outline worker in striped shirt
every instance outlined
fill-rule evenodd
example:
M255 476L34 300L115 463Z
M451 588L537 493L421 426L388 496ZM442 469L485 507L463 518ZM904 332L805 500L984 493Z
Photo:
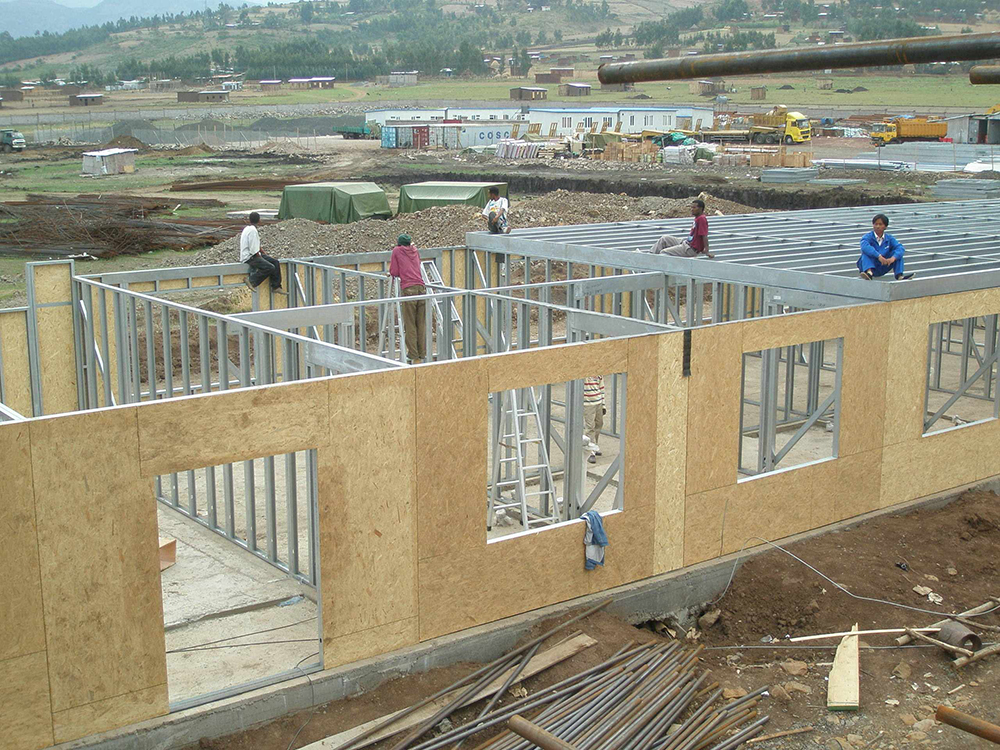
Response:
M585 378L583 382L583 409L584 415L585 437L589 444L590 455L587 459L588 463L596 463L596 456L602 455L599 445L600 434L603 427L603 417L606 412L605 399L605 390L603 376L599 375Z

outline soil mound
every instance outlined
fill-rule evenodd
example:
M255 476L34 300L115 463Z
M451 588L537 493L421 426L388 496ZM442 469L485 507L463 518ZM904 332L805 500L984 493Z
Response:
M144 151L148 149L147 145L138 139L130 135L119 135L104 144L103 148L130 148Z

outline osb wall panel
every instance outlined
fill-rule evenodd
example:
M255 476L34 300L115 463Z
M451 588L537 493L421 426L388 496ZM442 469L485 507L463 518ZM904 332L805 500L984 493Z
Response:
M165 685L126 694L53 713L52 722L55 742L61 743L137 723L155 716L165 715L169 711Z
M336 378L330 381L332 394L329 432L337 438L336 447L318 451L321 579L324 595L323 628L325 652L329 654L330 642L341 636L416 617L416 579L415 372L411 368L363 375Z
M71 278L72 262L58 262L56 263L32 266L35 303L39 304L59 302L70 302L72 298Z
M32 416L32 409L30 387L30 373L27 352L27 314L23 310L14 312L0 312L0 354L2 361L4 384L4 404L25 416Z
M1000 422L993 420L978 424L973 424L937 433L887 447L882 472L882 487L881 506L885 507L939 492L992 476L1000 472L997 447L1000 436Z
M739 430L740 385L743 345L742 336L745 323L731 323L692 330L691 359L691 377L688 383L687 462L686 484L688 494L694 494L736 482L737 471Z
M657 436L659 361L659 342L663 335L648 335L625 340L628 344L626 416L623 493L627 493L628 509L654 504L657 484L656 477L659 468L657 461Z
M584 522L576 521L479 546L458 553L423 559L419 562L420 639L425 640L644 578L653 574L653 506L628 509L626 496L626 511L603 516L610 543L606 550L605 566L589 572L584 569Z
M958 320L971 317L994 314L1000 314L1000 288L987 289L937 296L930 298L931 305L930 322L938 322L950 320Z
M838 308L796 313L749 320L740 323L743 333L743 352L752 352L781 347L807 343L841 337L849 327L853 308Z
M372 657L415 644L419 641L417 618L413 617L408 619L390 623L373 628L330 639L324 638L324 668L329 669L345 664Z
M72 306L65 306L37 309L38 341L41 389L44 413L50 415L74 411L79 408L77 392L76 367Z
M882 408L873 408L872 386L886 382L886 373L890 326L888 305L870 305L851 309L846 327L843 333L843 359L839 438L839 455L844 456L871 451L882 447L884 428Z
M880 503L878 473L881 460L881 449L770 474L706 492L688 496L686 500L685 564L690 565L739 550L743 545L754 546L760 543L750 537L774 540L877 509Z
M486 540L486 480L488 413L486 359L469 359L416 367L416 455L418 556L422 558L484 545Z
M138 417L140 452L143 476L150 476L329 445L329 380L323 379L171 399L145 404Z
M45 653L44 651L0 661L0 744L7 750L38 750L54 745L52 718L49 700L49 683Z
M146 710L128 713L129 722L154 716L166 711L166 659L159 577L157 520L151 480L140 478L138 435L135 406L30 421L31 454L38 533L45 627L53 713L107 700L102 712L115 712L117 704L130 705L126 694L149 690L162 697Z
M896 301L890 305L889 326L889 343L884 395L884 432L883 443L887 447L909 440L917 439L922 435L925 404L928 333L931 307L931 299Z
M491 355L485 358L489 368L489 392L546 384L565 382L592 374L607 374L626 371L629 339L617 338L585 343L569 344L525 351Z
M684 565L685 487L688 392L688 379L682 375L683 333L660 335L655 337L658 347L656 421L654 433L656 438L655 469L655 528L654 573L663 573Z
M0 476L4 482L0 507L0 589L0 661L45 650L45 643L33 490L32 483L29 427L27 422L0 423Z

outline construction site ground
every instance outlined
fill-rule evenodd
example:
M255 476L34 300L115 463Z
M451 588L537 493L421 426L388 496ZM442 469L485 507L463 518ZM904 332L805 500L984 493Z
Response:
M781 750L817 747L833 750L894 750L913 747L952 749L985 748L993 745L931 720L940 703L996 723L1000 717L996 695L1000 685L1000 660L992 656L957 670L944 653L934 646L895 647L892 635L863 636L860 654L860 709L855 712L829 712L826 707L826 683L837 640L802 645L787 643L786 637L844 631L857 623L861 629L926 626L940 618L935 614L963 611L996 597L1000 527L1000 498L991 492L968 492L945 507L879 516L855 527L819 535L787 547L802 562L775 548L740 564L729 589L714 603L707 603L686 622L632 624L601 612L575 626L598 641L596 645L524 682L529 694L598 664L630 641L647 642L675 636L705 645L701 663L731 696L767 685L770 689L759 705L760 713L770 715L765 734L811 726L814 731L761 744ZM189 750L245 750L299 748L416 702L474 670L477 664L459 664L395 680L360 696L307 710L229 737L201 741ZM913 591L915 586L927 586L944 598L940 606ZM855 597L870 597L928 610L925 614ZM472 705L451 719L456 723L474 718L482 706ZM1000 625L998 612L979 618L985 624ZM535 634L550 628L554 621L536 625ZM394 742L386 740L372 747L387 750ZM994 633L984 632L984 643L995 641ZM615 555L613 538L607 554ZM808 569L804 561L829 578Z

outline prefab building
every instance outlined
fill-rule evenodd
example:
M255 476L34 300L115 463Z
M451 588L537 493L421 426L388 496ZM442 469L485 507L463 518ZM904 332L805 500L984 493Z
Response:
M309 87L313 89L334 89L335 77L325 76L318 76L316 77L312 77L309 82Z
M105 100L102 94L77 94L79 95L69 96L69 106L96 106L105 104Z
M515 100L543 100L547 99L547 89L538 87L516 87L510 89L510 99Z
M572 78L575 74L575 69L572 67L550 67L550 73L557 74L561 76L567 78Z
M135 157L137 153L136 149L111 148L103 150L83 153L82 172L86 175L108 175L134 173L135 169Z
M535 73L535 84L559 84L562 78L561 74L553 72L549 72L545 73Z
M262 91L272 91L281 89L283 82L279 79L272 79L270 80L260 80L258 84Z
M591 93L591 85L586 83L568 83L559 85L559 96L589 96Z
M432 123L416 122L391 122L381 128L381 143L383 148L450 149L459 149L496 144L500 141L514 136L514 128L522 125L521 121L501 120L489 121L441 122Z
M24 92L19 89L0 89L0 96L7 102L18 102L23 101L25 97Z
M221 103L229 101L230 92L219 90L206 90L202 91L177 91L177 101L180 103Z
M596 123L599 131L606 125L608 130L612 130L621 122L621 132L637 134L645 130L656 130L663 131L676 129L687 130L710 129L713 124L713 110L707 107L548 107L530 109L527 120L533 125L538 124L542 133L563 136L582 130L591 130Z

